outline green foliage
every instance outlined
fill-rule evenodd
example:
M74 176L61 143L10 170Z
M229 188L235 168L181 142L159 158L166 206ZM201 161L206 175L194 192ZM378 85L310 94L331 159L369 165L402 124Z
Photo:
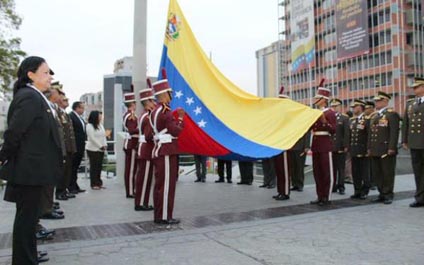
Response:
M12 84L20 61L26 54L20 48L21 41L20 38L12 37L11 35L13 30L18 30L22 22L22 20L19 16L15 11L15 4L14 0L0 0L0 92L3 93L10 90Z

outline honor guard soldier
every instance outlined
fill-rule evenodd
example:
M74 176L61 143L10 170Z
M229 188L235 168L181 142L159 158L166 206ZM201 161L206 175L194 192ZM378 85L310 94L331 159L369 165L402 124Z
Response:
M316 184L317 200L311 202L311 204L325 205L330 204L331 194L333 188L334 174L333 176L332 153L333 148L332 137L336 130L336 113L328 107L328 103L330 94L330 90L324 87L323 88L324 78L318 88L317 93L314 97L316 100L314 104L324 113L320 117L312 126L312 130L313 136L311 150L312 150L313 166L313 171Z
M392 108L388 108L388 106L391 96L381 91L380 90L374 99L376 105L377 113L370 119L370 129L371 131L368 137L368 153L371 158L372 169L379 192L379 197L372 202L382 202L385 204L391 204L393 200L394 195L393 191L394 185L397 149L399 134L399 126L400 116Z
M160 224L178 224L179 220L173 218L173 212L175 195L176 183L178 175L178 149L177 138L184 126L183 119L185 112L181 109L178 110L178 119L174 118L169 105L172 99L172 91L166 78L166 72L162 69L162 75L164 79L154 83L153 87L158 104L150 115L150 120L154 135L154 139L155 145L153 151L153 162L155 170L154 201L154 222Z
M345 188L344 184L345 178L346 156L347 150L348 152L350 134L349 129L349 117L342 113L342 100L335 98L331 100L330 106L332 110L336 112L337 125L336 126L336 132L333 136L333 152L332 156L333 162L334 184L332 192L339 192L339 194L344 195L345 193Z
M289 168L292 166L289 163L289 150L287 150L274 157L274 164L277 182L277 190L278 194L272 197L276 200L286 200L290 199L290 185L291 185ZM279 93L279 98L286 99L290 98L284 94L284 87L282 86Z
M351 106L354 116L350 120L350 146L349 150L351 155L352 163L352 173L354 189L354 194L350 197L353 199L359 199L363 200L367 198L370 186L369 171L370 173L369 159L367 156L367 146L369 126L369 122L364 113L366 103L361 100L354 100Z
M135 206L135 211L148 211L153 210L153 207L149 205L149 201L152 187L153 171L152 156L152 152L154 145L152 134L152 130L149 119L150 114L156 106L154 98L155 99L150 80L148 78L147 82L149 88L141 90L139 93L141 103L145 111L141 115L139 122L140 130L138 150L137 155L138 163L138 167L136 179Z
M415 78L415 83L411 86L414 90L415 98L408 101L406 105L406 109L404 114L402 138L402 142L405 149L410 148L412 166L415 178L416 188L415 201L409 205L414 208L419 207L424 207L424 78Z
M125 93L124 96L124 102L127 108L127 112L125 114L123 118L123 126L125 130L126 134L126 138L124 142L125 160L125 171L124 176L125 180L126 198L133 198L135 189L134 187L135 183L135 177L137 169L136 156L137 147L138 143L139 132L138 123L138 119L135 113L136 107L135 101L135 97L134 93Z

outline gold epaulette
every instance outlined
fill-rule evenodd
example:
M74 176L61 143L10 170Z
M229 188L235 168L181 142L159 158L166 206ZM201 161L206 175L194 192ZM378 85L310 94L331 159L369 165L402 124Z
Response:
M415 100L415 98L410 98L412 99L408 99L407 102L414 102Z
M349 115L348 115L344 113L342 113L342 115L348 118L350 118Z
M385 111L390 112L394 112L394 109L392 108L387 108L387 110Z
M357 118L355 117L350 117L350 120L355 120Z

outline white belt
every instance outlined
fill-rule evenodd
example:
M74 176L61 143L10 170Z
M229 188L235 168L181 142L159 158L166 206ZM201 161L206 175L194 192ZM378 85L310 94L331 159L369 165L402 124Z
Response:
M168 143L172 143L172 140L177 138L175 136L174 138L171 134L167 134L167 130L165 127L165 129L158 133L154 135L154 140L160 144Z
M141 143L146 143L145 136L144 135L140 135L138 136L139 140L138 142Z
M319 136L330 136L330 133L327 131L317 131L312 133L314 134L312 135Z
M133 138L139 138L139 135L137 134L135 134L130 136Z

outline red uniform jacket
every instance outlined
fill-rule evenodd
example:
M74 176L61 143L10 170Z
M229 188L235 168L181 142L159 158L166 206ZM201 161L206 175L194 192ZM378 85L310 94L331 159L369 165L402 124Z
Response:
M145 112L143 113L142 113L139 121L140 127L140 136L139 140L138 157L140 159L151 160L152 156L152 151L154 147L153 136L153 131L151 127L150 120L150 112Z
M154 156L174 155L179 153L177 139L184 126L183 121L175 119L173 115L169 106L165 104L159 104L155 108L150 115L150 118L153 126L152 128L155 135L163 133L169 134L173 137L172 142L168 143L161 143L157 140L154 140L155 144L154 152Z
M127 111L124 116L123 119L123 123L125 131L130 135L131 139L126 139L124 145L124 150L126 150L137 149L138 143L139 131L138 124L138 120L136 115L129 111Z
M337 121L336 114L333 110L329 109L325 109L323 112L326 119L328 123L323 123L319 118L312 127L312 131L313 135L312 144L311 148L312 152L331 152L333 148L333 143L332 136L335 132ZM326 135L324 134L329 133Z

